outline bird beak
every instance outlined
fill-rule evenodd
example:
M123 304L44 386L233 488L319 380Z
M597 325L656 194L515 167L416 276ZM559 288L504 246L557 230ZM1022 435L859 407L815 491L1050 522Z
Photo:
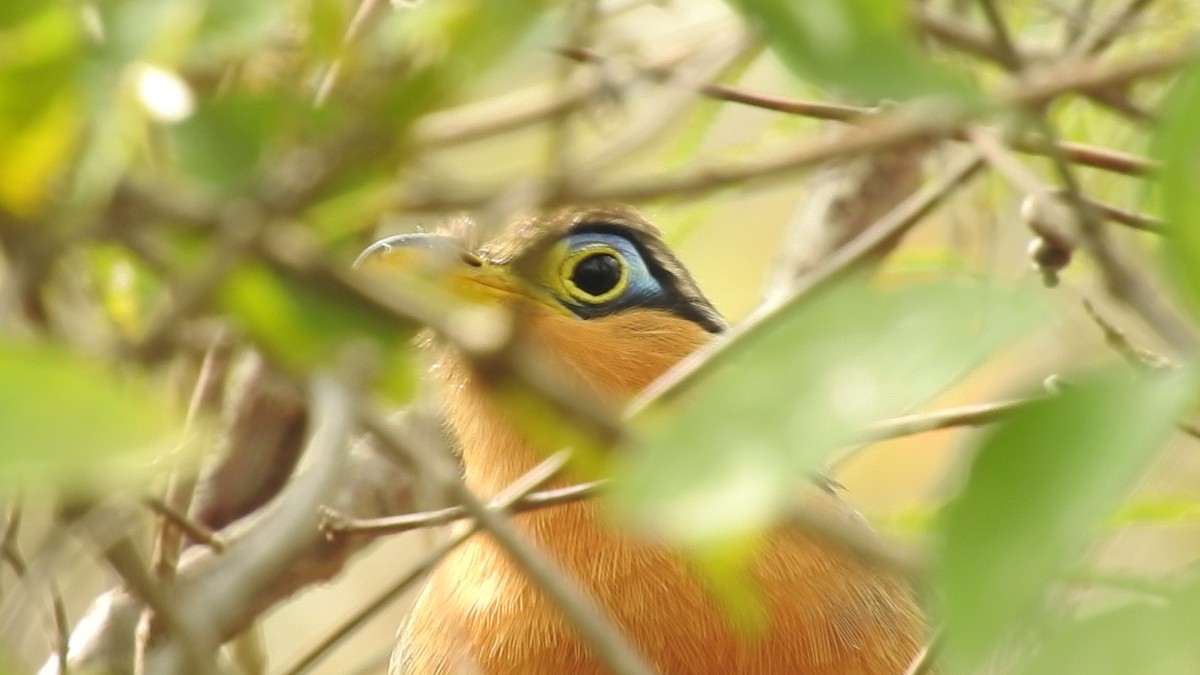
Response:
M508 302L522 296L545 304L548 299L506 265L492 263L467 250L462 241L450 235L426 233L412 233L386 237L368 246L356 259L354 267L372 274L398 273L418 276L434 280L469 301L484 303Z

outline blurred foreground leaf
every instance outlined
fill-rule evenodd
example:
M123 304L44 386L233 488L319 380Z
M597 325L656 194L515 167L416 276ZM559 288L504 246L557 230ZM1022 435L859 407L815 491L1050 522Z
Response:
M1200 642L1195 639L1195 622L1200 613L1200 590L1194 584L1165 602L1131 604L1080 620L1071 622L1057 630L1040 646L1030 664L1022 671L1027 675L1125 675L1131 673L1142 675L1190 675L1196 672L1200 659Z
M249 263L235 270L227 279L220 295L223 306L275 362L294 372L304 372L342 358L348 348L370 348L381 360L379 373L383 390L394 399L405 400L412 394L416 376L416 364L409 343L417 327L391 319L375 308L365 306L361 300L351 295L337 293L319 281L257 263Z
M59 175L74 145L80 122L79 96L76 79L81 64L78 21L68 6L53 3L38 13L18 2L12 9L0 10L0 148L0 208L24 217L36 216L50 194L50 183ZM22 20L11 27L2 24Z
M43 0L8 0L0 5L0 29L6 29L25 20L43 8L44 4Z
M1093 377L1062 394L1024 408L998 427L983 443L974 460L963 493L944 511L941 577L947 636L946 657L955 672L972 672L1022 619L1028 617L1055 576L1065 570L1140 476L1193 392L1190 378L1146 379L1111 376Z
M204 12L189 54L189 64L192 68L219 67L230 59L235 59L256 53L275 33L282 33L286 27L287 4L278 2L246 2L242 0L208 0L204 5Z
M774 51L787 67L806 80L827 87L865 97L871 101L935 95L948 95L969 100L978 98L967 79L948 69L934 64L923 57L909 33L903 4L888 0L803 0L729 0L759 28Z
M146 474L178 420L160 392L132 378L119 379L98 363L58 349L12 342L0 342L0 485L9 488L25 485L97 489L111 481L128 482Z
M285 103L282 99L259 95L230 96L205 103L197 110L195 115L180 124L171 127L170 132L178 150L180 167L194 178L200 179L222 194L232 194L247 185L266 158L269 144L286 124Z
M615 489L620 504L639 524L677 541L695 544L759 530L771 523L794 494L798 483L813 472L833 448L859 440L864 425L883 417L909 411L959 379L992 350L1029 328L1038 313L1032 300L974 286L913 287L896 292L879 292L854 283L826 292L784 315L732 349L721 369L698 385L677 411L660 404L636 420L645 444L620 472Z
M1196 65L1181 77L1163 105L1162 122L1157 131L1155 141L1155 155L1163 161L1161 176L1163 206L1168 222L1169 239L1164 240L1163 249L1172 268L1174 279L1191 302L1194 316L1200 309L1200 126L1195 121L1200 118L1200 65Z

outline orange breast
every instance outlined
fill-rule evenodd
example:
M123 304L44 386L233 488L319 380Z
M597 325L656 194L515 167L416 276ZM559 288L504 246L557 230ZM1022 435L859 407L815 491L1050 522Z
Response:
M796 533L777 533L761 552L752 569L769 613L769 628L754 636L738 631L681 558L665 547L612 530L601 518L594 503L582 503L518 515L514 522L584 587L648 660L664 675L803 673L809 675L895 675L902 672L922 644L924 627L918 607L905 583ZM481 534L459 548L435 571L415 606L393 662L393 672L414 675L546 675L606 673L559 612L491 540ZM449 422L462 445L468 483L483 495L492 495L535 464L541 456L508 424L465 370L451 362L445 369L454 393L447 410ZM606 395L621 396L640 389L708 337L701 332L682 342L672 325L655 351L631 343L627 353L609 343L605 353L570 359L577 376ZM572 321L569 329L541 326L549 351L577 350L588 341L572 339L570 332L585 324L604 331L602 323ZM813 489L813 505L856 523L856 516L833 495Z
M615 534L598 523L590 505L577 505L517 518L528 534L584 586L658 671L667 675L804 673L810 675L895 675L902 672L919 648L924 625L909 592L898 582L796 535L778 535L755 564L755 575L771 614L767 632L751 636L738 631L679 558L663 548ZM596 674L606 673L548 599L486 538L476 537L443 563L422 595L402 639L401 673L440 675L483 672L489 675Z

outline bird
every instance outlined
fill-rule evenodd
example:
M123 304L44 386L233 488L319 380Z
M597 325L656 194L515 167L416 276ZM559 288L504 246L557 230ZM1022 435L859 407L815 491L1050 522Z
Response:
M595 501L584 501L516 514L511 519L524 536L553 559L590 596L652 668L664 675L768 674L835 675L902 675L928 638L927 620L909 580L857 558L837 545L793 528L773 531L748 567L766 610L767 624L760 632L739 627L685 556L666 542L615 527ZM440 233L397 234L370 245L359 258L359 265L409 265L429 251L448 251L449 273L474 300L508 305L521 320L523 332L563 379L616 406L626 403L675 365L728 330L727 324L652 224L636 210L620 203L555 208L517 219L484 245L472 248L464 237ZM389 670L390 675L599 675L608 672L554 604L488 535L477 534L449 553L429 576L400 632ZM461 458L464 483L483 499L495 496L547 457L495 399L495 387L465 359L445 347L437 348L432 369L441 394L441 414ZM828 487L813 489L805 504L873 537L870 526Z

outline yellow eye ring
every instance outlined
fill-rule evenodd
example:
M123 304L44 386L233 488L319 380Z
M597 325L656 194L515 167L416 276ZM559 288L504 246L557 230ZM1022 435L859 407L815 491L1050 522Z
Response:
M605 304L619 297L627 290L629 281L629 266L621 253L611 247L603 245L596 245L583 248L570 254L563 259L560 266L560 280L567 294L574 300L593 305ZM586 261L597 261L589 264L589 268L580 268ZM597 292L593 291L606 286L604 290ZM614 267L607 259L616 262ZM589 290L588 285L597 286Z

